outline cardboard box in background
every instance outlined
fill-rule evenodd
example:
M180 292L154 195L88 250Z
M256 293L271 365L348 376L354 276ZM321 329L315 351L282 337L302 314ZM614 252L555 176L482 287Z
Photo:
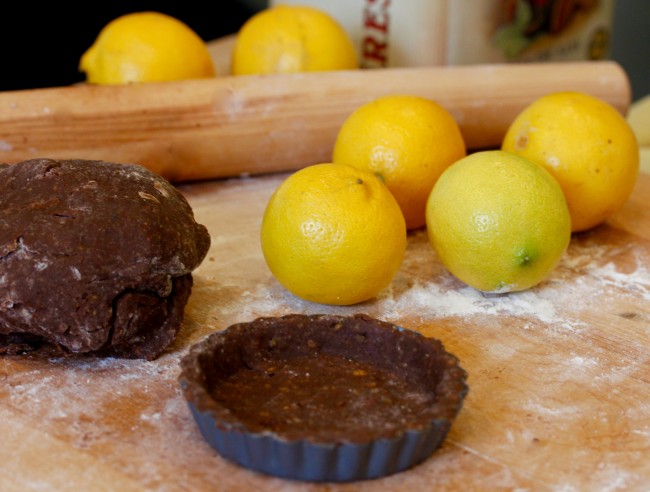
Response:
M534 61L592 60L609 58L611 51L612 27L615 0L411 0L407 1L385 0L271 0L269 4L308 4L328 12L336 18L350 34L357 47L362 66L366 68Z

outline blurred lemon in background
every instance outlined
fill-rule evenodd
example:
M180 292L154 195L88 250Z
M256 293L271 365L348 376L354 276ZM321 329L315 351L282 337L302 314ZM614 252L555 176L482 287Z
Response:
M332 16L316 8L305 6L278 5L258 12L246 21L237 34L232 54L232 75L283 73L353 69L358 68L356 51L348 34Z
M625 118L610 104L590 95L576 92L558 92L541 97L525 108L514 120L507 131L502 144L502 149L523 156L547 169L559 182L565 195L571 215L573 231L585 231L601 223L622 207L629 197L635 185L639 168L639 148L635 135Z
M121 16L108 23L100 32L94 43L82 56L80 60L79 69L86 74L87 82L93 84L123 84L137 82L152 82L211 77L215 76L213 62L206 44L189 26L177 19L168 15L156 12L138 12Z
M440 260L451 273L465 283L481 291L491 293L503 293L528 289L546 279L561 258L571 239L570 217L565 198L557 181L542 167L520 156L499 150L473 153L452 165L441 175L433 189L427 203L427 230L430 241Z
M373 173L380 177L395 197L403 212L408 230L425 226L426 202L436 180L449 165L466 155L466 146L458 125L450 113L434 101L417 96L396 94L378 98L356 109L344 122L338 133L333 150L333 162L347 164Z
M308 166L290 175L275 191L266 207L261 228L261 247L268 267L279 282L292 293L304 299L322 304L349 305L368 300L378 295L391 281L401 265L406 250L406 226L397 202L382 182L373 174L345 165L326 163Z

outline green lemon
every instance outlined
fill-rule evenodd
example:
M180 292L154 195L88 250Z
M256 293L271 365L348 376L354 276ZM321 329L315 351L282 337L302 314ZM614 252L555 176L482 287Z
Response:
M505 151L495 150L477 152L457 161L444 171L433 188L427 202L426 219L429 239L440 260L455 277L480 291L491 293L502 293L524 290L544 281L559 261L568 246L571 236L571 220L565 197L556 179L542 167L524 158Z

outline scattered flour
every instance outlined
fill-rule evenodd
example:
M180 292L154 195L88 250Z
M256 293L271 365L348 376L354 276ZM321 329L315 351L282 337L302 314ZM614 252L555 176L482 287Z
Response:
M486 295L453 279L444 269L432 273L430 278L405 274L407 287L400 286L397 281L372 303L346 307L318 305L296 298L272 282L258 285L241 293L245 301L222 305L216 308L223 319L236 315L241 321L260 316L272 316L287 312L316 312L349 314L355 312L370 311L379 317L392 321L414 314L423 319L478 316L510 316L532 320L570 330L578 330L585 324L580 319L580 313L609 300L640 298L645 301L650 299L650 274L648 256L644 251L634 250L626 252L626 273L616 264L616 257L622 254L620 250L596 243L584 245L572 245L559 265L546 282L527 290L500 295ZM427 253L426 239L417 234L414 239L418 255L429 254L433 262L432 253Z
M632 273L620 273L614 263L608 263L603 266L599 266L589 265L585 272L602 279L604 285L627 289L632 295L638 294L645 300L650 300L650 274L644 264L637 263L636 268Z
M452 281L448 273L442 272L432 279L418 279L409 288L397 293L389 291L388 296L382 300L385 309L392 317L399 318L403 310L415 307L425 317L469 316L474 315L499 316L505 315L533 318L544 323L563 324L568 328L577 328L582 324L578 319L580 312L601 304L609 299L650 299L650 274L648 252L632 246L613 247L607 244L574 242L548 280L528 290L501 295L485 295L474 289Z
M464 287L459 289L447 290L432 282L414 284L411 288L397 297L389 296L384 302L388 317L399 318L405 306L420 314L424 317L436 316L441 317L479 315L498 315L507 314L515 316L534 316L547 323L558 321L558 317L555 307L552 302L531 291L514 293L504 296L487 296L470 287Z

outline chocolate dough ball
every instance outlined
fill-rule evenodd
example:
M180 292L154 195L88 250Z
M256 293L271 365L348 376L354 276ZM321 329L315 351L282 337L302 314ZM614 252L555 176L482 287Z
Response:
M192 209L179 191L163 178L139 165L110 163L102 161L34 159L10 165L0 165L0 353L18 353L38 349L56 350L64 355L74 353L92 353L103 356L155 359L173 341L180 327L192 286L192 272L203 260L210 246L210 237L205 227L195 221Z

